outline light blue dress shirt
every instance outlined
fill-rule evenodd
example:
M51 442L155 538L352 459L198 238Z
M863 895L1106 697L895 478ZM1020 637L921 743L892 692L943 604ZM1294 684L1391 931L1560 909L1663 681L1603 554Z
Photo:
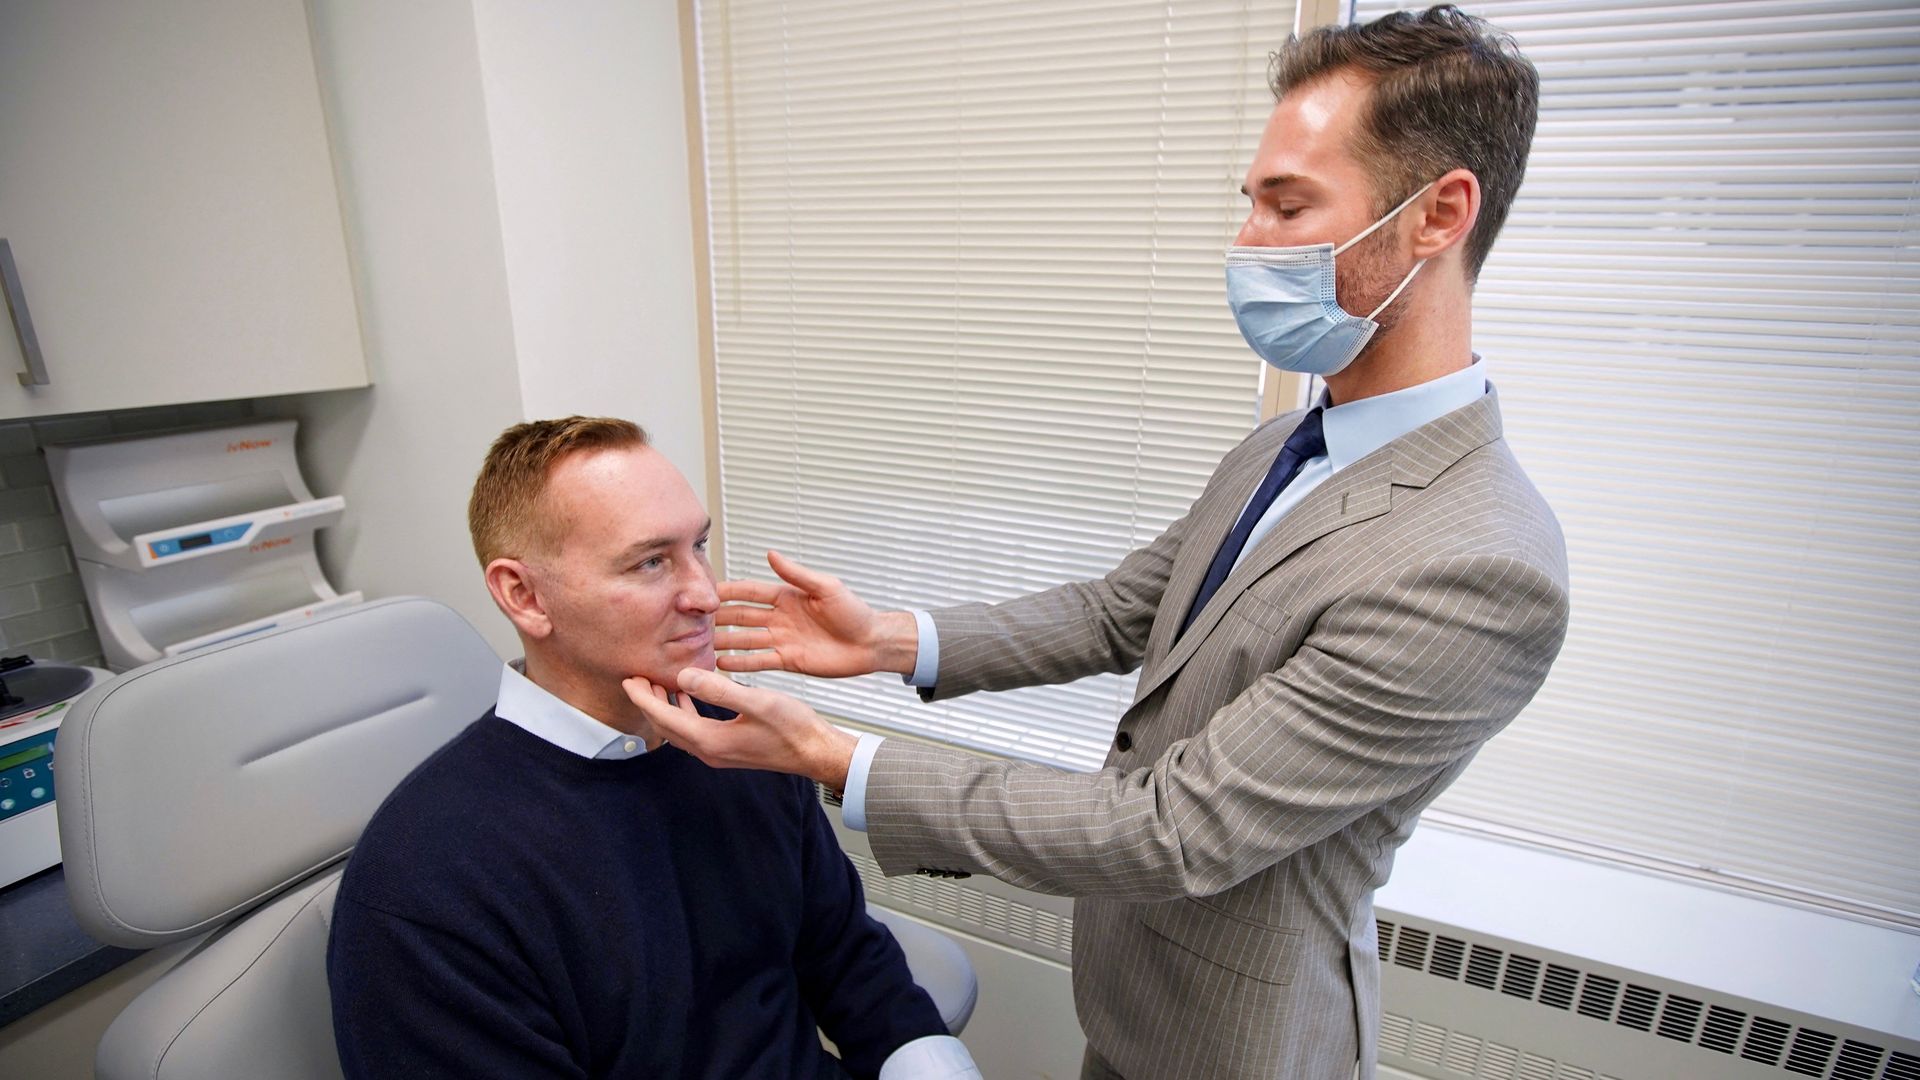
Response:
M1322 404L1327 453L1307 460L1291 483L1278 496L1256 524L1235 563L1247 556L1287 512L1331 476L1413 430L1473 403L1492 388L1486 377L1486 365L1477 354L1469 367L1405 389L1336 406ZM872 761L884 739L872 733L861 733L843 795L843 822L851 828L865 832L865 788ZM915 669L905 680L915 687L930 687L937 683L939 645L935 625L927 611L914 610L919 640Z
M548 743L587 759L627 759L646 753L644 740L610 727L559 698L524 676L524 660L514 660L504 666L495 714ZM880 1080L981 1080L981 1074L963 1043L950 1035L920 1037L897 1048L882 1065Z
M501 679L495 710L496 715L548 743L582 757L602 759L624 759L646 753L644 741L637 736L622 732L592 717L564 701L526 677L523 658L506 663Z

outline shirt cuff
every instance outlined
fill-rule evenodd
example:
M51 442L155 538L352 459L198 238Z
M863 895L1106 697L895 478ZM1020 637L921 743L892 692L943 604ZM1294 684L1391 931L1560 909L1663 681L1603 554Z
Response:
M913 672L902 680L909 685L919 688L930 688L937 684L939 646L936 625L927 611L915 609L910 611L916 621L918 642L915 666Z
M864 801L866 783L873 758L884 741L883 737L869 732L860 732L858 736L859 741L849 769L846 785L842 795L842 822L849 828L863 832L867 829Z
M926 1036L904 1044L883 1063L878 1080L981 1080L982 1075L964 1044L952 1036Z

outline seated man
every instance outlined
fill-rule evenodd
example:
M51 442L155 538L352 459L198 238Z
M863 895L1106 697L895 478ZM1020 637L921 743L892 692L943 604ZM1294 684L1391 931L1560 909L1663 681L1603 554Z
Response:
M659 740L620 686L629 675L667 684L683 666L714 666L712 615L718 603L706 551L710 521L684 477L627 421L576 417L516 425L495 440L472 490L469 526L489 591L518 631L526 659L503 670L497 705L413 771L377 811L352 855L338 893L328 954L335 1032L346 1076L713 1078L978 1077L970 1058L911 976L893 936L867 915L860 881L832 834L810 782L773 773L714 770ZM834 1040L840 1061L821 1048L818 1031Z

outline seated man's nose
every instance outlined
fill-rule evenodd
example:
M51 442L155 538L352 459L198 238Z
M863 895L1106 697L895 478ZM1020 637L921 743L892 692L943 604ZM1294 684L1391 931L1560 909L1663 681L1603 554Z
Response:
M681 604L686 610L709 612L716 610L720 604L714 580L711 576L702 574L685 585L681 592Z

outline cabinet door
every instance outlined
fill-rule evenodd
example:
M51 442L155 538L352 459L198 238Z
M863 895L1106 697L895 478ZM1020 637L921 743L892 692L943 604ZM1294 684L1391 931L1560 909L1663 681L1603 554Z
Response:
M367 384L340 207L302 0L0 0L0 237L8 239L50 380L45 386L20 386L20 347L10 327L0 325L0 417L237 398Z

